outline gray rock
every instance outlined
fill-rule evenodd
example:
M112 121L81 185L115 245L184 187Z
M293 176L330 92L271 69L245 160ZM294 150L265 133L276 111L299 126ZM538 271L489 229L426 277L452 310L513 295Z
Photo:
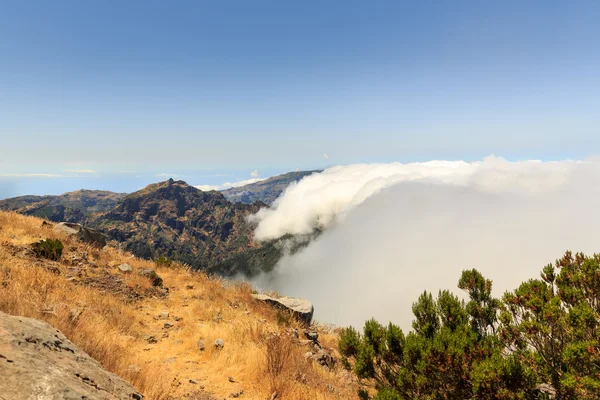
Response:
M305 337L310 340L314 342L317 342L318 340L318 333L315 331L311 331L305 330L304 333Z
M143 399L142 395L135 390L132 385L116 375L107 371L95 360L74 345L60 332L45 322L30 318L11 316L0 311L0 385L0 393L2 398L14 400L39 399L66 399L71 400L84 398L101 400L128 399Z
M165 328L163 329L168 329L173 327L174 325L174 323L167 321L168 322L165 322L163 327Z
M290 310L296 318L306 325L310 325L314 312L314 307L312 303L305 299L299 298L285 297L275 298L262 294L253 294L252 296L257 300L265 302L277 308L285 310Z
M132 267L130 265L126 264L122 264L118 266L118 269L122 272L127 273L132 271Z
M156 338L152 335L147 335L143 338L150 344L157 343L157 342Z
M170 315L168 311L163 311L158 314L158 318L160 319L164 319L169 318L169 314Z
M541 393L546 394L548 395L549 399L554 399L556 396L556 390L552 385L545 383L543 383L536 386L536 389L540 391Z
M214 344L215 348L220 349L222 349L224 346L224 341L220 338L216 340Z
M60 222L53 228L55 232L61 232L66 234L77 238L81 241L100 248L105 247L107 242L105 235L99 231L82 226L81 224L65 222Z
M205 349L205 342L202 340L198 340L197 342L197 346L200 351L204 351Z
M189 379L189 383L194 384L198 384L198 381L194 379Z

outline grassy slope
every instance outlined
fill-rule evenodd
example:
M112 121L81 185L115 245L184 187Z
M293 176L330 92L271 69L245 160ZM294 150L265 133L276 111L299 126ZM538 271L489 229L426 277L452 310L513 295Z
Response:
M355 399L356 386L340 368L329 370L305 360L303 355L308 349L292 339L288 332L291 327L278 326L276 310L252 300L250 286L246 284L235 285L178 267L156 268L169 292L152 288L149 281L134 272L144 268L155 268L154 264L108 247L102 250L90 248L41 226L43 220L10 212L0 212L0 310L12 314L38 318L49 322L108 369L127 379L150 399L204 399L229 397L231 393L244 389L243 398L266 399L277 389L279 399ZM43 238L59 238L66 246L60 262L36 259L30 252L30 244ZM282 337L279 357L285 360L280 375L269 371L267 345L274 336ZM337 333L322 328L319 338L325 347L336 348ZM175 327L163 329L164 321L155 318L161 311L168 311ZM134 273L125 275L118 271L117 265L125 262L133 267ZM225 349L218 351L211 346L218 337L225 341ZM199 339L206 341L206 351L200 352L196 346ZM144 339L146 335L153 335L159 342L151 345ZM181 321L174 321L173 316L181 317ZM230 375L235 382L229 382Z

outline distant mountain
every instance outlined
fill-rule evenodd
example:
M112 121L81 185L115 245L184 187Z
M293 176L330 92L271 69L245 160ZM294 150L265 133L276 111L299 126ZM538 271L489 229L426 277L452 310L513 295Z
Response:
M0 210L9 211L15 211L26 215L30 215L48 219L57 222L63 221L81 223L89 223L89 218L98 213L102 213L111 210L126 194L107 191L91 190L80 190L56 196L23 196L0 200Z
M231 275L242 273L249 275L272 269L281 256L284 238L266 243L259 243L253 240L253 227L246 221L246 217L273 202L290 184L318 171L293 172L270 178L260 182L220 192L216 191L204 192L182 181L171 180L152 184L139 191L129 194L116 193L105 191L81 190L57 196L22 196L0 201L0 210L12 211L44 218L57 222L64 221L80 223L100 230L126 250L142 258L155 259L161 256L186 263L193 267L222 275ZM302 238L294 241L291 251L296 251L310 239Z
M195 268L226 275L242 272L249 274L272 268L281 255L276 243L260 244L254 241L252 226L246 222L246 216L256 212L265 204L259 202L249 205L239 203L235 204L227 200L224 195L216 191L204 192L182 181L171 180L150 185L139 191L126 196L116 207L90 221L90 225L104 232L112 239L122 243L125 249L140 257L152 259L163 256L189 264Z
M322 172L321 170L313 170L311 171L303 171L291 172L266 179L262 181L239 187L223 190L221 192L229 201L250 204L260 201L267 204L272 204L291 183L296 182L309 175Z

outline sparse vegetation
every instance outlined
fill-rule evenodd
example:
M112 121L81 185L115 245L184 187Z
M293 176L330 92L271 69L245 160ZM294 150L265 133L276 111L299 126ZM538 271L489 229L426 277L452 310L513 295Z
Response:
M173 260L163 256L161 256L156 259L155 260L155 265L158 267L171 267L173 264Z
M356 387L340 378L337 370L329 370L306 360L303 355L307 349L289 338L288 329L299 328L293 320L288 328L280 327L277 321L277 310L252 299L250 286L245 283L235 285L173 264L169 267L156 266L155 262L139 259L113 248L95 249L78 241L41 227L41 219L0 211L0 311L45 320L64 333L70 340L97 360L106 368L131 382L148 400L229 398L231 393L244 389L243 398L269 398L275 390L279 399L326 400L355 398ZM42 238L59 239L64 245L63 255L58 262L51 262L28 255L27 249ZM152 285L151 281L138 272L154 268L169 291ZM336 347L337 333L322 330L319 338L325 346ZM132 267L132 273L123 273L116 267L125 263ZM226 344L220 351L211 345L220 337ZM281 346L267 340L277 335L281 336ZM200 339L206 342L206 350L200 351L197 344ZM168 319L154 319L165 310L169 313ZM165 322L173 323L173 327L165 328ZM220 315L221 320L213 320L214 315Z
M64 247L61 241L57 239L46 239L32 244L33 251L38 258L45 258L54 261L58 261L62 255Z

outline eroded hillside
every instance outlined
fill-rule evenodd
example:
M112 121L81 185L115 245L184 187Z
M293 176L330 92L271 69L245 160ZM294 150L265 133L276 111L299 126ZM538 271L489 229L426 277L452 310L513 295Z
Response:
M11 212L0 212L0 311L44 320L63 332L70 340L100 362L105 368L129 381L149 399L203 399L236 397L254 399L270 399L276 393L277 399L349 399L355 397L356 387L348 373L339 364L328 368L304 356L315 346L311 340L303 340L303 327L287 315L253 299L251 286L244 284L235 284L185 269L178 264L162 267L111 247L96 249L56 232L40 219ZM32 243L48 238L62 240L64 252L58 261L37 258L32 250ZM328 329L312 327L318 331L319 341L327 353L336 357L337 333ZM163 281L163 286L153 286L153 281L139 272L153 268ZM214 346L218 338L223 342L223 347Z

